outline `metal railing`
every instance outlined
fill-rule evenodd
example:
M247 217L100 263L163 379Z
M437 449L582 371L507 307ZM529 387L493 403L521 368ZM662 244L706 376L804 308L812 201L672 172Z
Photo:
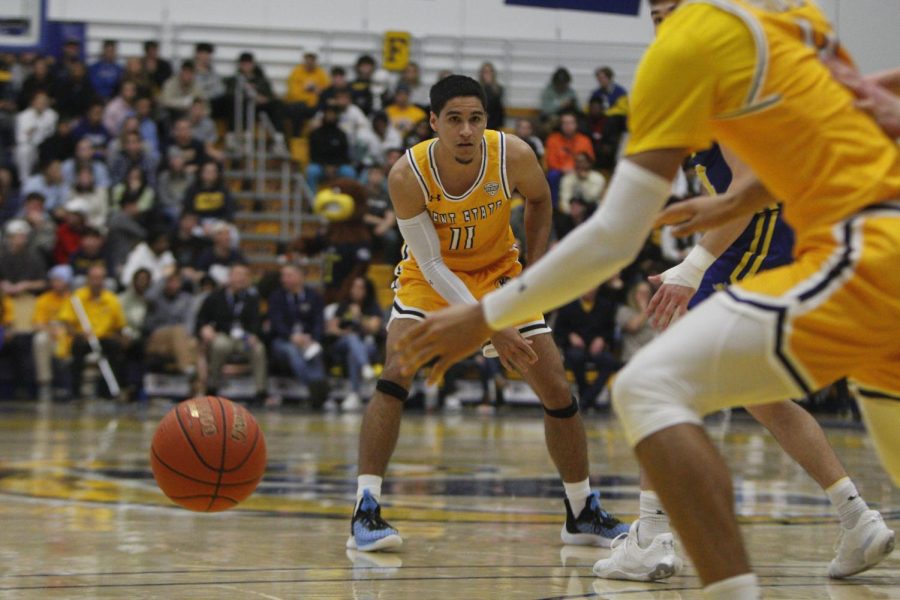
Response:
M258 105L253 88L242 77L236 80L234 120L233 126L234 136L231 143L232 157L242 161L243 167L239 172L243 178L253 180L253 195L256 200L280 200L277 214L265 215L278 222L277 241L287 242L301 234L304 221L310 217L312 192L301 172L295 169L284 135L277 129L266 112L257 112ZM269 189L269 182L278 181L277 190Z

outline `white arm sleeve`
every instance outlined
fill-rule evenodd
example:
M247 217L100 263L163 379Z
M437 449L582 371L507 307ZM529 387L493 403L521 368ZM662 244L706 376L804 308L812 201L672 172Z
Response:
M652 228L654 218L669 197L670 182L626 159L620 162L603 203L591 218L573 231L532 267L505 286L485 296L482 302L487 323L493 330L499 330L527 320L530 316L551 310L572 300L608 279L636 258Z
M419 267L431 286L450 304L474 304L478 302L462 280L458 277L447 267L442 258L439 238L427 211L423 212L410 219L397 219L399 228Z

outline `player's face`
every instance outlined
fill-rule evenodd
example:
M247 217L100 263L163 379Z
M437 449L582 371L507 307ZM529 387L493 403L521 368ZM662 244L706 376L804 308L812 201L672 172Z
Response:
M655 30L658 30L658 28L662 23L676 8L679 2L677 1L652 3L651 8L651 17Z
M450 151L456 161L461 164L470 164L479 154L483 135L486 125L486 114L483 106L479 98L472 96L452 98L444 107L439 116L432 112L430 119L432 128L437 134L441 145Z

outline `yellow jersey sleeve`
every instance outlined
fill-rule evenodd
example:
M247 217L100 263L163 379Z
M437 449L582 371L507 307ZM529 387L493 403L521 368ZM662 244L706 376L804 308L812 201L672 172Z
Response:
M9 296L3 296L2 303L2 309L3 313L2 324L6 327L12 326L15 318L15 311L14 306Z
M73 307L70 296L63 304L58 314L58 319L62 322L74 326L78 325L78 320ZM81 295L79 295L79 299L83 299Z
M631 135L627 150L628 154L667 148L685 148L694 152L709 147L713 141L712 119L717 115L741 109L757 63L757 53L752 35L739 18L707 5L698 4L682 6L661 26L658 37L648 50L640 64L631 96L630 125Z

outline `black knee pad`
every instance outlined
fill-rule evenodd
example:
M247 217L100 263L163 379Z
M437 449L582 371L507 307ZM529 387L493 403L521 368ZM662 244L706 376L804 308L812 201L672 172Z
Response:
M377 381L376 386L376 390L401 402L405 402L407 400L409 392L402 386L392 381L382 378Z
M579 410L578 403L575 397L573 395L571 404L567 407L559 409L549 409L545 406L543 407L546 414L552 417L562 419L570 418L576 415Z

